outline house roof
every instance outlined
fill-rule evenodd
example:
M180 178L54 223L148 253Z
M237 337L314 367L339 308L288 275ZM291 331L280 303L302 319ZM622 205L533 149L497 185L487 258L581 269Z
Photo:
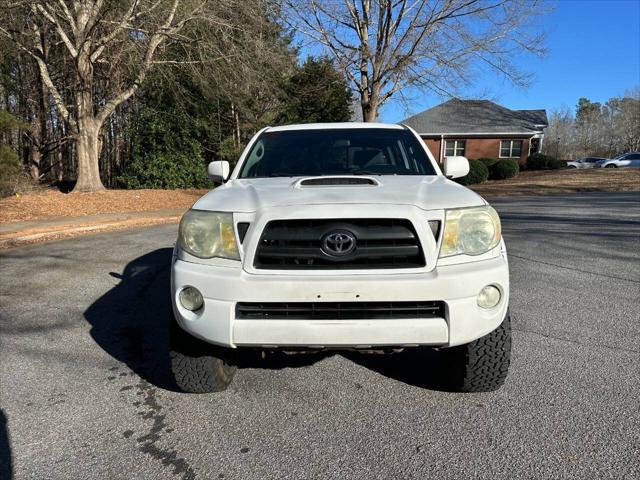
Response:
M541 132L544 127L549 126L545 110L511 110L487 100L467 100L453 99L399 122L415 129L420 134L476 134L499 133L503 134L514 133L533 133Z

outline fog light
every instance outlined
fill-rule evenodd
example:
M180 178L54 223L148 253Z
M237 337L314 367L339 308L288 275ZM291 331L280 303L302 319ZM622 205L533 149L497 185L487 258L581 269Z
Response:
M182 306L186 309L192 311L196 311L203 307L204 301L201 292L196 288L191 286L187 286L179 292L179 300Z
M478 295L477 299L477 303L481 308L488 309L494 308L500 302L501 296L501 292L496 286L492 285L486 285L481 291Z

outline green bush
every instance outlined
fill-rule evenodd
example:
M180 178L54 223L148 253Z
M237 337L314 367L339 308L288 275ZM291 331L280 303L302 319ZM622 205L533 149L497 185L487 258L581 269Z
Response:
M138 111L132 131L134 147L131 157L117 181L122 187L130 189L153 188L173 189L184 188L203 188L210 187L211 183L207 175L202 139L207 136L206 129L202 129L198 121L180 109L169 112L146 107Z
M168 189L191 188L205 188L211 185L207 175L205 163L201 155L187 152L168 152L164 153L154 153L147 155L136 156L127 167L124 173L119 179L122 185L128 189L157 188Z
M549 168L549 162L556 159L554 157L546 155L540 153L536 153L530 156L529 156L526 162L526 170L544 170Z
M558 160L553 156L537 153L532 155L527 159L526 166L527 170L536 170L557 169L566 168L566 162L562 160Z
M240 157L244 149L243 144L236 148L233 137L226 137L220 144L217 151L218 156L219 160L225 160L229 162L232 170L234 168Z
M0 197L8 196L17 193L25 183L26 176L22 169L21 161L19 156L11 146L0 144ZM19 119L5 110L0 110L0 134L10 134L15 131L20 132L29 130L29 126ZM1 135L0 139L4 136L5 135Z
M547 168L550 169L560 169L568 167L566 161L556 159L552 157L550 157L547 163Z
M492 166L490 170L490 178L497 180L502 180L514 177L518 175L520 169L519 164L516 160L507 159L499 161Z
M12 148L7 145L0 145L0 197L12 195L16 192L16 187L22 173L20 159L16 152Z
M489 169L499 161L495 158L485 157L481 157L483 158L476 159L481 162Z
M474 184L481 183L487 180L489 175L488 169L485 164L478 160L469 160L470 172L464 177L457 180L463 185L469 185Z

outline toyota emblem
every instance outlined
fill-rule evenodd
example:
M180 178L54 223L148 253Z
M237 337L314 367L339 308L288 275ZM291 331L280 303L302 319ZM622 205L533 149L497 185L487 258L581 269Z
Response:
M331 256L344 256L350 254L356 248L356 239L353 233L345 230L336 230L325 235L322 240L322 250L327 254Z

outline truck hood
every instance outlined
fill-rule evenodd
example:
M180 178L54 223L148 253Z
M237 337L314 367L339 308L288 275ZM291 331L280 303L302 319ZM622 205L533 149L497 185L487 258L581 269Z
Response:
M435 210L478 206L487 204L478 194L440 175L435 176L415 176L301 177L287 177L240 179L233 179L209 192L196 202L192 208L200 210L235 212L253 212L266 207L280 207L294 205L378 204L391 205L413 205L425 210ZM338 179L335 183L342 181L367 181L367 184L339 185L331 184L333 179Z

